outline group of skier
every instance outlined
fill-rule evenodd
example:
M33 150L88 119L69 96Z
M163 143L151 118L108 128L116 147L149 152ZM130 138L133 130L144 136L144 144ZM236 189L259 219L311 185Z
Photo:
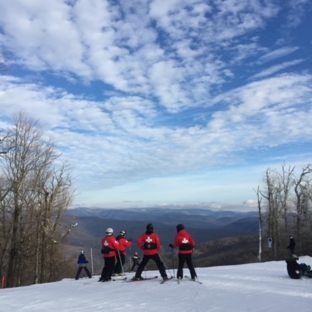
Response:
M113 275L124 275L124 266L126 258L126 249L132 246L132 240L125 237L127 231L120 231L120 234L115 238L113 234L114 232L112 228L107 228L106 235L102 240L102 247L101 251L104 258L104 266L99 281L104 282L110 281ZM141 263L138 252L135 252L131 259L133 263L131 269L132 272L137 267L133 280L140 280L145 279L141 276L143 271L150 260L154 261L164 281L168 280L168 278L164 263L159 254L161 243L158 235L154 231L154 226L151 223L147 224L145 233L140 236L137 241L138 246L144 253ZM173 244L169 244L169 247L174 248L179 247L179 262L177 274L177 277L180 281L183 277L183 267L185 262L186 262L193 280L197 279L196 273L192 261L192 253L195 246L195 242L191 235L185 231L184 224L179 224L176 226L177 234ZM76 276L76 280L78 279L83 268L90 279L92 275L86 266L88 262L85 256L85 252L81 251L78 260L79 267Z
M113 228L107 228L106 232L106 236L102 240L102 253L104 257L104 266L102 271L101 276L99 281L105 282L110 281L113 274L116 275L124 274L123 269L125 263L126 255L126 249L132 245L132 240L125 239L126 231L121 231L119 235L115 238L113 235Z
M132 239L126 240L126 231L120 231L120 233L115 239L112 228L107 228L106 235L102 240L102 252L104 259L104 266L99 281L104 282L110 281L113 275L124 275L124 266L126 258L126 249L132 246ZM153 224L147 224L145 233L140 236L137 241L138 246L144 253L141 263L138 252L135 252L132 258L132 263L131 272L137 267L133 280L143 280L142 273L146 266L150 260L154 261L164 281L168 279L164 263L159 254L161 243L159 237L154 231ZM178 257L179 261L177 273L177 280L183 280L183 269L185 261L189 269L192 280L197 280L197 276L192 261L192 253L195 246L195 242L191 235L186 231L183 224L176 225L177 234L173 243L168 245L173 249L179 247ZM310 266L303 263L298 263L299 258L294 254L296 244L293 236L289 236L289 244L286 248L290 250L290 256L286 258L288 276L293 279L300 279L303 275L312 278L312 271ZM83 268L90 279L91 274L86 265L88 262L85 256L85 252L81 251L78 260L78 270L75 279L79 279L80 274Z
M107 276L113 276L124 275L123 270L126 258L126 248L132 246L132 240L125 239L126 231L120 231L120 234L114 239L112 227L106 230L106 237L102 241L102 247L101 251L104 256L105 265L101 274L100 281L106 281ZM78 265L78 270L75 278L77 281L83 268L90 279L91 278L91 274L86 265L88 262L85 256L85 251L81 251L77 261ZM140 259L137 252L135 252L132 258L133 264L131 270L133 271L135 267L139 265Z
M126 248L132 246L132 241L124 239L125 231L120 232L121 237L114 238L112 228L108 228L106 231L106 235L102 240L102 246L104 258L104 265L100 279L103 282L110 281L114 272L117 274L122 270L125 262ZM142 260L139 264L138 252L133 257L133 264L131 269L132 271L137 264L138 266L133 280L143 280L142 273L149 261L153 259L164 281L168 279L164 263L159 254L161 243L158 235L154 231L153 223L147 224L145 233L140 236L137 241L138 247L140 249L144 252ZM173 248L179 247L179 265L177 277L181 280L183 277L183 266L186 261L192 277L193 279L197 278L195 270L192 261L192 253L195 243L191 235L186 232L183 225L179 224L176 228L178 233L173 244L168 245ZM115 265L115 259L117 259L117 269Z

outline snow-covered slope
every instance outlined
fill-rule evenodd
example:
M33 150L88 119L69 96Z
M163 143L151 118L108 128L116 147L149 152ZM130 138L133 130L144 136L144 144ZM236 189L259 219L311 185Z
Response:
M60 282L9 289L0 289L0 312L7 312L52 312L71 312L118 311L129 312L133 311L156 312L189 312L193 311L202 312L210 311L249 312L283 312L292 311L305 312L312 311L312 279L304 278L297 280L288 278L285 261L271 262L220 267L196 268L199 279L203 284L185 280L179 285L175 279L169 281L164 284L160 284L160 279L131 283L119 281L104 283L98 283L98 275L89 280L84 278L77 281L69 279ZM302 257L298 262L303 262L312 266L312 257ZM155 271L147 271L145 276L153 276L159 273ZM188 269L184 269L184 274L189 275ZM169 275L173 275L173 271L167 271ZM128 273L129 279L134 275Z

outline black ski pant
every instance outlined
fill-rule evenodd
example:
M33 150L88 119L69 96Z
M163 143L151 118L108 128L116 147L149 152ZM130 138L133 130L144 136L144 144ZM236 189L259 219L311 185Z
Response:
M133 263L132 268L131 266L131 271L134 271L134 269L136 266L139 267L139 263L135 263L137 262Z
M79 267L76 275L75 279L78 280L81 272L82 270L83 269L84 269L88 277L91 278L91 274L87 267Z
M162 278L167 278L167 276L165 268L163 263L160 258L158 254L154 254L156 255L144 255L142 260L141 263L140 263L135 275L135 278L140 278L143 271L149 260L153 260L157 266L158 269Z
M183 271L184 263L186 262L190 272L191 276L192 280L193 279L196 277L197 277L193 264L192 259L192 254L180 254L178 255L179 261L177 274L177 278L183 278Z
M124 271L123 267L125 263L126 256L121 252L120 251L118 255L118 251L117 253L117 261L114 269L114 273L119 274L119 273L123 273Z
M107 281L111 280L111 277L114 270L115 264L115 257L104 257L104 265L101 276L100 280L103 281Z

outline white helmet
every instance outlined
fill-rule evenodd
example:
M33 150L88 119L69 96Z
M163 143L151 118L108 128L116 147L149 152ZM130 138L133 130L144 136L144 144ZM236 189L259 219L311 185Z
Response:
M113 233L113 229L111 228L107 228L106 231L107 236L108 235L112 235Z

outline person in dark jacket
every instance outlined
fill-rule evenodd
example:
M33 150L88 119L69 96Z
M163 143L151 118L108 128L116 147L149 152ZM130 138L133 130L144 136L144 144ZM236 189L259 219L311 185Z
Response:
M300 259L295 255L291 255L290 257L285 260L287 264L287 271L290 278L295 279L299 279L303 276L306 276L312 278L312 273L311 268L310 266L305 264L306 263L299 263L296 261Z
M150 222L146 227L146 232L141 236L139 238L137 242L139 248L144 251L143 258L137 270L133 280L140 280L144 278L140 275L143 271L149 260L153 260L157 266L158 269L164 281L168 279L164 265L160 258L159 253L161 246L160 240L158 236L154 231L153 225Z
M131 260L133 264L132 263L131 271L135 271L134 270L135 267L139 267L140 262L141 258L139 256L138 252L134 252L134 254L132 258L131 256Z
M175 240L173 244L169 244L169 247L174 248L179 247L179 261L177 274L177 278L179 279L183 279L183 271L184 263L186 262L190 272L192 280L196 280L197 278L196 271L195 271L192 260L192 255L193 249L195 246L195 242L191 235L187 233L183 224L179 224L176 226L177 234Z
M89 262L86 259L85 255L85 251L81 251L80 256L79 254L78 260L77 262L79 267L78 268L75 279L78 280L82 269L84 269L88 277L90 278L92 277L91 274L86 265Z
M293 236L289 236L289 245L287 247L288 250L289 248L291 255L295 253L295 248L296 244L294 239Z
M116 264L114 270L114 275L120 275L118 276L125 275L124 270L123 268L125 263L126 257L126 248L131 247L132 243L132 239L128 240L125 238L126 232L127 231L120 231L120 233L116 238L117 242L118 241L120 249L121 250L117 252L116 260L117 258Z

